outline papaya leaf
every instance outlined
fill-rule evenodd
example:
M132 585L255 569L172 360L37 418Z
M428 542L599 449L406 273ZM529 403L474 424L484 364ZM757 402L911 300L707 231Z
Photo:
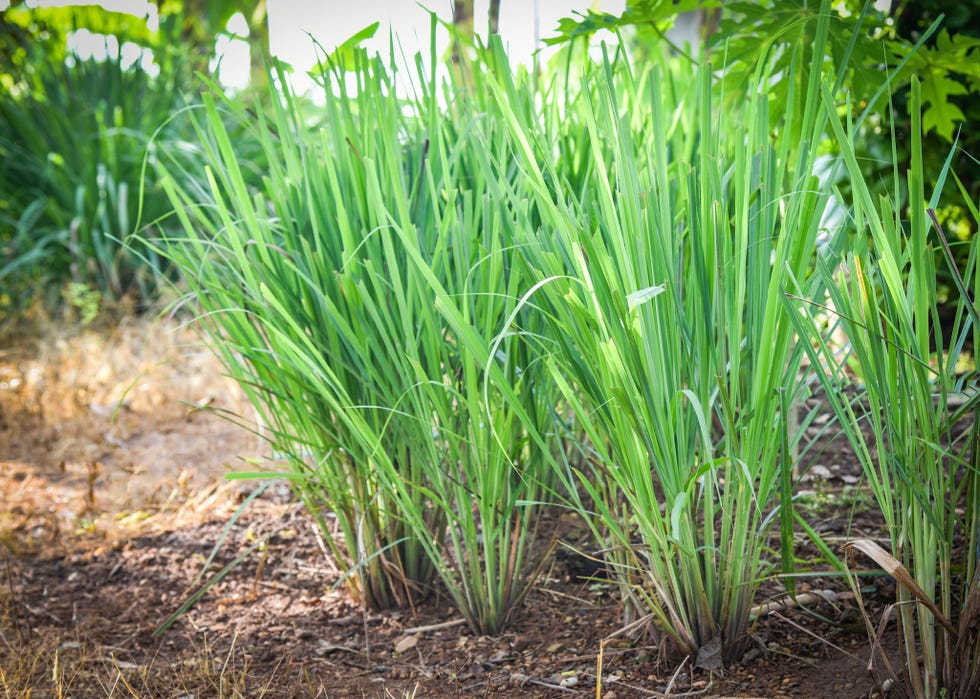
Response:
M580 19L573 17L566 17L559 20L556 36L545 38L544 43L550 46L572 42L580 38L587 38L604 29L613 32L625 27L643 25L652 25L663 31L670 27L678 13L720 7L721 3L716 0L640 0L630 3L626 10L619 16L610 13L589 11L585 13L573 11Z
M923 102L928 105L923 114L923 129L925 134L934 129L946 141L952 142L955 123L965 121L965 116L958 106L948 100L951 95L967 94L967 89L960 83L944 75L933 75L923 82Z
M325 68L338 68L343 71L355 70L359 60L368 54L362 43L374 37L381 23L377 21L357 32L340 44L312 69L309 73L310 77L318 81L322 79L322 75Z

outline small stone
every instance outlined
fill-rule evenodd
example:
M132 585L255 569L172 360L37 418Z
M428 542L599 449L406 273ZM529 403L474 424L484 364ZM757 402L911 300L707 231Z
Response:
M498 649L487 661L488 663L493 664L498 664L502 662L508 658L511 654L509 650L503 649Z
M412 635L404 636L395 644L394 650L398 653L403 653L417 646L419 639L417 633Z
M525 674L521 673L513 673L510 677L510 682L519 686L523 686L530 681L531 677Z
M815 464L810 469L810 473L812 477L825 480L829 480L832 476L831 470L825 466L820 464Z

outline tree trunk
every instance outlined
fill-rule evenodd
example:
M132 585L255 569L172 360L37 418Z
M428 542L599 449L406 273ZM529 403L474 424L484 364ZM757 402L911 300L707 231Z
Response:
M471 78L469 62L464 54L465 47L472 44L474 32L473 13L473 0L454 0L453 7L453 20L454 32L451 38L452 46L450 62L450 71L457 83L462 86L469 86Z
M499 22L500 0L490 0L488 22L489 35L499 34Z
M261 88L267 86L268 80L265 62L271 58L269 38L269 25L266 0L259 0L251 16L247 17L249 26L250 79L249 84L250 88Z
M453 7L453 22L456 33L454 39L452 55L452 61L455 65L460 60L459 47L460 41L468 41L472 39L474 33L473 0L454 0Z

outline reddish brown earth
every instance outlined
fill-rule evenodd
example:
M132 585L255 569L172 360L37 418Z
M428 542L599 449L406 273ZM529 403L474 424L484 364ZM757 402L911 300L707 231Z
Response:
M438 593L418 609L383 614L366 613L352 604L305 514L282 489L270 488L225 531L246 492L223 481L223 473L244 466L243 457L262 457L263 445L246 431L194 406L227 409L248 419L250 412L237 388L222 378L214 360L193 345L194 337L170 324L135 322L103 333L43 334L40 341L10 343L0 353L0 685L6 697L594 697L601 653L602 697L800 697L844 699L873 696L878 691L867 668L867 634L842 581L830 575L808 577L801 587L836 592L835 602L815 600L807 612L795 607L760 615L753 624L750 648L739 664L714 673L668 664L650 643L624 638L615 589L604 581L578 579L568 558L554 555L506 633L494 638L474 636ZM878 532L869 502L850 486L858 473L845 447L835 443L812 458L827 468L822 479L809 481L812 522L833 540ZM189 597L216 542L225 541L205 577L210 577L266 536L268 544L245 558L164 634L153 633ZM893 591L869 578L865 593L873 611L889 601ZM801 541L798 554L816 570L828 570ZM785 598L777 582L767 582L759 601ZM574 524L560 523L559 535L573 537Z

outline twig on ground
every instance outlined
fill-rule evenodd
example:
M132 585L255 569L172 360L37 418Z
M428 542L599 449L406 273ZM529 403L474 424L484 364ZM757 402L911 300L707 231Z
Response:
M581 694L580 691L569 687L536 679L521 673L515 673L510 676L510 682L522 687L525 685L530 684L572 694Z
M750 612L750 618L757 618L789 609L818 603L822 601L826 601L832 604L837 600L837 594L831 590L823 590L801 593L793 597L788 595L782 598L762 603L753 607Z
M408 635L449 628L464 624L466 623L466 619L460 618L444 622L420 626L408 628L403 630L403 634Z
M556 590L553 590L548 588L544 588L538 591L540 592L552 595L556 597L573 600L585 606L592 608L599 606L598 600L592 600L592 601L573 595Z
M684 667L690 659L690 656L686 656L673 673L664 692L665 698L670 696L676 681Z

